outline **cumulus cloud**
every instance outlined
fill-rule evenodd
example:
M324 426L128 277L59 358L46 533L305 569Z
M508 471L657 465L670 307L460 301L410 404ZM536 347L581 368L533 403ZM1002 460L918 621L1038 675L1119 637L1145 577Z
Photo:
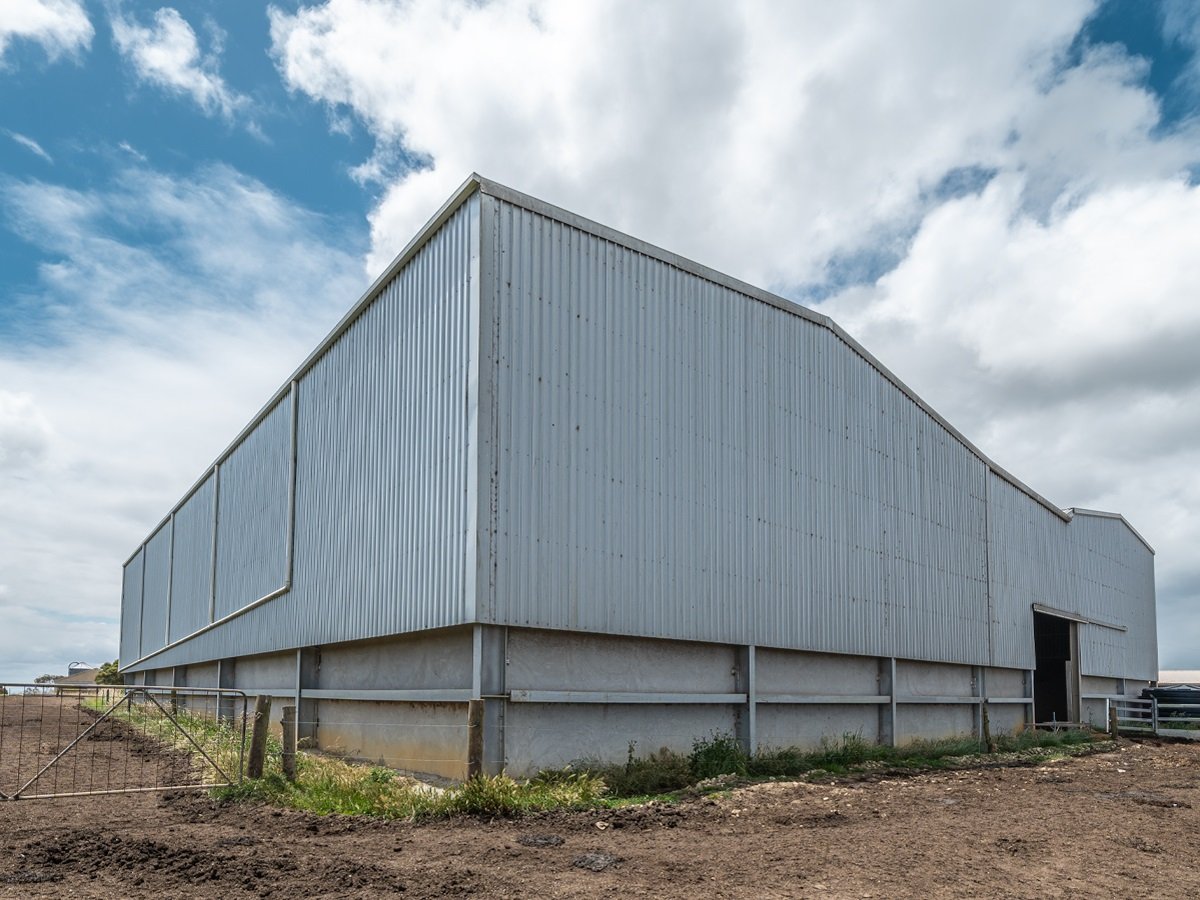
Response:
M144 26L118 12L111 18L115 48L131 63L140 80L174 94L189 97L207 114L229 118L248 107L250 99L229 87L219 72L220 44L219 36L213 42L213 49L207 54L202 53L195 31L176 9L165 7L156 11L151 26Z
M1195 352L1200 343L1200 306L1194 301L1200 270L1195 238L1200 232L1200 188L1183 180L1155 180L1096 192L1039 220L1021 209L1022 180L1016 175L997 178L982 194L948 202L925 219L904 262L873 285L848 290L822 305L880 358L1001 463L1062 504L1121 511L1156 548L1164 665L1191 664L1200 628L1193 624L1200 568L1193 551L1200 536L1200 374Z
M429 166L395 176L375 212L373 268L387 261L437 202L474 169L759 282L788 286L825 281L831 258L871 252L915 227L935 187L953 168L1016 165L1034 170L1027 183L1048 194L1078 174L1062 151L1102 154L1104 142L1083 149L1045 98L1047 84L1063 109L1094 87L1099 102L1121 102L1123 118L1146 117L1141 91L1126 90L1131 64L1125 59L1092 57L1084 81L1056 78L1060 58L1091 8L1088 2L943 7L935 22L911 4L643 4L625 0L578 4L386 2L379 0L334 0L292 13L270 10L273 53L286 84L339 112L349 110L375 133L383 160L397 143ZM1140 165L1170 171L1177 161L1153 157Z
M911 4L638 3L628 0L581 3L332 0L293 11L270 10L272 54L287 86L327 107L334 122L353 115L375 135L376 151L354 174L382 186L373 214L370 270L380 269L468 172L475 170L755 282L799 298L831 298L823 305L999 461L1059 503L1122 510L1157 547L1164 662L1182 665L1200 633L1186 635L1186 608L1200 598L1200 569L1189 549L1200 541L1195 472L1200 464L1200 381L1194 361L1200 322L1193 296L1199 267L1197 190L1187 175L1200 161L1196 117L1164 125L1159 99L1147 89L1148 63L1115 46L1077 46L1093 2L945 5ZM1167 4L1163 27L1180 45L1200 47L1191 6Z
M94 29L80 0L6 0L0 6L0 69L4 64L5 53L15 39L23 39L39 44L50 60L56 60L65 55L78 55L90 48Z
M0 677L30 677L76 658L98 660L116 657L121 562L355 299L364 285L355 231L316 216L232 169L215 165L178 179L144 168L129 168L98 189L76 190L38 181L8 182L0 193L11 226L48 258L24 304L39 316L16 323L0 340L0 574L6 626L0 630Z

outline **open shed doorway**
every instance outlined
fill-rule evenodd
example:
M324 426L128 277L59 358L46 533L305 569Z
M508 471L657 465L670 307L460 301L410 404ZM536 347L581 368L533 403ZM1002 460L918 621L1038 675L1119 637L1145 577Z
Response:
M1077 687L1077 672L1075 621L1034 611L1034 630L1036 667L1034 681L1034 709L1035 721L1040 724L1055 722L1079 722Z

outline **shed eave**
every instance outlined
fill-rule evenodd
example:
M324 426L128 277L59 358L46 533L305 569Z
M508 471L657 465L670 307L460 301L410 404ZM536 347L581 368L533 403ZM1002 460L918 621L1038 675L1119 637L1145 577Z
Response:
M1039 493L993 460L906 384L829 316L814 311L798 303L723 273L687 258L481 176L471 175L481 192L647 256L827 328L941 426L992 472L1021 491L1065 523L1070 521L1071 515Z
M261 422L290 389L293 382L297 381L313 366L374 300L400 269L418 252L461 205L480 188L484 180L473 172L417 233L314 349L207 468L170 510L150 531L148 535L121 565L126 566L133 560L149 540L186 502L203 484L215 467L228 458L237 447Z

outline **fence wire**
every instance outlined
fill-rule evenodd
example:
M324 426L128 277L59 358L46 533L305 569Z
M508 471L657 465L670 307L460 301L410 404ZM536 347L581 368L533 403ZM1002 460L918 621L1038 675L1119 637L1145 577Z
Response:
M246 747L246 697L238 691L87 685L55 686L0 683L0 801L221 786L236 783L243 778Z

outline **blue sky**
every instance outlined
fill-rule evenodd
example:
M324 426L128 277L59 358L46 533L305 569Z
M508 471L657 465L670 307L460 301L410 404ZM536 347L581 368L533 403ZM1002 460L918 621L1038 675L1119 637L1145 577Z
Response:
M694 3L392 3L379 0L274 3L8 0L0 4L0 598L9 626L0 640L0 678L30 677L77 660L115 657L120 561L454 187L473 169L829 312L996 459L1060 505L1120 509L1158 549L1162 664L1200 666L1200 567L1191 551L1200 535L1200 371L1192 349L1200 334L1195 288L1200 249L1200 203L1197 196L1200 16L1188 2L712 4L699 16Z

